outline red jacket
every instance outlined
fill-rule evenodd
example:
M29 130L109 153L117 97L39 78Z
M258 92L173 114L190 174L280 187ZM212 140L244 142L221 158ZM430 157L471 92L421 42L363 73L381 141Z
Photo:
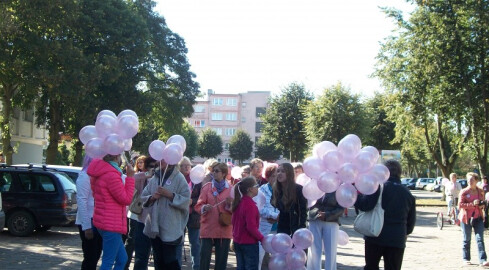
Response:
M471 217L476 218L483 217L483 210L473 204L473 201L477 199L481 201L485 200L483 190L477 187L476 186L477 195L472 195L470 192L470 186L469 186L461 190L459 197L459 204L458 204L460 211L458 217L460 220L466 224L468 224Z
M95 159L90 164L87 170L87 174L91 177L91 186L95 204L94 209L93 222L95 227L102 230L124 234L127 234L127 222L126 218L127 214L126 206L131 203L134 191L135 181L133 177L126 177L125 184L122 182L121 173L107 162L99 159Z
M259 212L257 207L255 203L250 196L244 195L237 207L233 213L232 217L233 231L233 241L239 244L255 244L263 239L263 236L259 230Z

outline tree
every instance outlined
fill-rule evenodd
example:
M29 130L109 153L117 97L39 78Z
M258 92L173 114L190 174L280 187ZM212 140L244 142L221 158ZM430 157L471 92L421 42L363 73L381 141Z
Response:
M256 145L256 151L255 153L257 157L265 161L272 162L273 162L279 159L282 153L282 152L273 141L266 136L261 136L258 141Z
M285 151L289 153L289 159L294 162L303 159L305 149L307 149L307 141L303 123L305 116L303 110L303 106L313 99L312 93L307 92L304 85L296 83L292 83L283 89L279 95L270 98L269 105L265 114L262 118L263 120L263 127L262 131L263 135L268 137L275 144Z
M185 139L186 141L186 149L184 155L188 157L189 159L193 159L197 155L198 151L198 135L196 131L191 125L186 122L184 122L184 123L181 134Z
M233 135L230 141L229 145L229 149L230 157L234 159L234 160L238 160L238 163L241 164L243 160L249 159L251 156L253 149L253 143L249 134L242 130L238 130L235 135Z
M221 138L215 131L210 129L205 129L201 134L201 136L199 142L199 146L198 153L201 157L210 158L214 158L221 154L223 150L223 143Z
M369 134L366 138L366 140L362 140L362 143L366 145L371 145L375 147L380 150L388 150L401 149L401 144L393 141L395 137L396 124L388 119L388 112L386 111L387 101L388 98L386 94L375 93L373 97L369 99L365 102L365 106L368 111L368 115L370 116L371 127L369 130Z
M345 136L349 134L355 134L363 140L368 137L369 118L365 107L360 101L359 95L351 94L349 88L344 87L340 82L335 85L323 90L323 92L316 100L308 102L304 109L305 118L304 123L305 132L311 148L316 143L327 140L336 144Z

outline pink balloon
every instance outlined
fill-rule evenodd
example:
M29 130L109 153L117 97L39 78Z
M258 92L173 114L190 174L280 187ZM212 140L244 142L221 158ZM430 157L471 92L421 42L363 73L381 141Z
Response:
M116 118L106 115L101 115L96 121L95 125L97 133L100 138L104 139L110 134L115 133L115 129L117 124Z
M129 139L133 137L137 134L139 127L139 123L137 117L130 115L126 115L118 119L117 128L117 132L121 137L125 139Z
M100 138L93 138L86 143L85 147L85 151L87 155L95 159L98 159L103 157L107 154L106 153L103 148L103 140Z
M342 183L354 183L358 175L358 170L356 166L354 164L350 163L345 163L339 168L338 173L338 177Z
M296 183L303 186L312 179L310 178L306 175L307 174L302 173L298 175L296 179Z
M104 139L104 143L103 147L105 152L111 155L118 155L122 153L124 149L124 142L122 138L117 134L113 133L114 134L110 134Z
M377 180L379 183L383 183L387 181L389 179L390 175L390 173L388 169L385 165L381 164L375 164L371 169L369 172L374 175L376 176Z
M171 143L166 145L164 150L163 151L163 158L167 164L171 165L175 165L181 160L183 156L183 152L181 146L175 143Z
M284 233L279 233L275 235L274 236L272 240L272 247L275 252L280 253L286 253L291 249L293 244L291 239L290 236Z
M190 174L190 176L189 174L191 180L194 184L198 184L202 182L205 176L205 169L203 165L201 164L199 164L197 165L191 169Z
M375 163L374 156L371 152L365 151L360 151L356 157L355 158L353 162L357 168L359 172L363 173L369 171Z
M100 116L105 115L115 118L117 118L116 114L110 110L102 110L102 111L98 113L97 118L97 120Z
M304 196L304 197L311 201L316 200L322 197L325 193L321 190L318 188L317 181L316 179L312 179L305 185L304 186L302 191Z
M375 162L375 164L380 156L378 149L372 146L366 146L362 148L361 151L366 151L371 153L372 154L373 154Z
M322 159L323 165L327 170L331 172L335 172L340 168L343 163L344 162L342 153L337 150L333 150L328 152L320 159Z
M317 185L320 190L326 193L330 193L336 191L339 186L341 183L337 174L332 172L323 172L317 181Z
M90 140L98 137L95 126L93 125L87 125L80 130L79 135L80 141L84 144L85 144Z
M297 269L304 266L306 262L307 258L306 254L303 250L294 248L286 254L286 262L289 269Z
M131 138L129 139L127 139L123 140L124 144L124 151L130 151L132 147L132 144L133 142Z
M265 236L264 235L264 240L262 242L262 246L265 251L269 253L275 253L275 252L272 247L272 242L274 235L275 234L269 234Z
M350 134L346 136L338 143L338 149L342 154L346 162L347 161L352 161L361 149L361 142L357 135Z
M186 141L184 137L180 135L172 135L167 141L167 145L173 143L175 143L178 144L182 149L184 153L186 149Z
M317 157L309 157L304 160L303 165L304 173L311 178L318 178L323 171L325 171L325 169L322 164L321 159Z
M116 117L119 119L125 116L132 116L136 117L136 119L138 118L137 114L133 111L129 109L126 109L119 113L120 114Z
M335 144L329 141L323 141L319 143L315 145L314 145L312 153L313 153L313 156L321 158L319 157L321 157L328 152L333 150L337 150L337 148Z
M368 195L375 193L378 188L378 183L377 179L374 175L368 174L360 174L358 178L355 183L355 188L360 192L363 194Z
M342 245L343 246L348 244L349 242L349 238L348 234L344 231L343 230L339 230L338 232L338 236L337 240L338 245Z
M277 253L272 256L271 256L269 261L268 268L271 270L283 270L288 269L287 267L286 258L286 254L277 254Z
M151 157L158 161L162 160L163 158L163 151L165 148L165 143L159 140L154 140L149 146L148 151Z
M357 191L353 185L351 184L343 183L337 188L335 196L338 203L338 204L345 208L348 208L353 206L357 198Z
M293 242L295 247L299 249L305 249L309 248L312 244L314 239L312 232L309 229L305 228L301 228L294 232L292 239Z

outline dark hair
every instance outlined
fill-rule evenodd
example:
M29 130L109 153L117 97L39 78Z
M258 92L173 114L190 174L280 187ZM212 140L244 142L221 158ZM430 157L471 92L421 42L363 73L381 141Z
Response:
M249 188L251 188L257 184L255 177L251 176L244 178L234 186L234 198L232 204L232 212L236 209L240 202L243 194L243 195L247 194Z
M400 177L402 173L402 169L401 165L398 161L394 159L389 159L391 160L387 160L384 164L389 170L391 178L392 177L400 178L398 177Z
M145 169L148 169L151 164L155 162L157 162L157 160L156 160L150 156L148 156L144 161L144 165Z
M275 181L273 187L272 205L277 208L279 199L281 200L286 209L288 209L292 203L296 201L296 192L295 175L293 166L289 163L283 163L278 167L282 166L285 172L286 176L286 180L283 182Z

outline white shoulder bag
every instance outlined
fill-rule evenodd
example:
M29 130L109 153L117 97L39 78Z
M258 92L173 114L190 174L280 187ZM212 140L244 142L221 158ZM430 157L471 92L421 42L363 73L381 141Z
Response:
M374 208L370 211L366 212L361 212L356 218L354 222L354 230L363 235L371 237L378 237L382 230L383 225L384 221L384 210L382 207L382 201L383 185L380 185L380 194L377 203Z

